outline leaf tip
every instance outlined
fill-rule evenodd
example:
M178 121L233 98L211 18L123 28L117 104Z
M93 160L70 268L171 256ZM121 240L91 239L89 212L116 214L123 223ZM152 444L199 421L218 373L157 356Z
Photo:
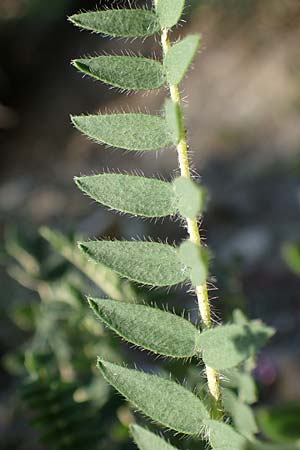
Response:
M79 249L83 252L86 253L88 253L89 247L88 248L88 243L86 242L80 242L80 240L77 244Z
M103 360L102 358L98 356L97 359L96 367L102 372L103 364Z
M79 189L82 189L83 187L83 178L85 177L80 177L76 176L73 178L74 182Z
M91 297L87 297L87 300L89 305L91 309L95 312L97 308L97 302L92 298Z
M84 115L78 116L70 115L70 118L71 122L76 129L82 132L82 128L84 124Z
M70 119L72 124L76 127L77 125L77 121L79 117L79 116L70 115Z
M80 60L78 59L73 59L75 60L71 60L71 65L77 68L77 65Z
M106 370L109 369L109 365L112 364L98 356L97 359L96 367L98 368L106 380L107 380L106 375Z
M78 19L80 16L80 14L74 14L72 15L67 17L67 20L74 25L79 26L80 24L78 20Z
M71 65L77 69L77 70L86 74L88 73L88 67L86 63L87 60L85 59L75 59L71 61Z

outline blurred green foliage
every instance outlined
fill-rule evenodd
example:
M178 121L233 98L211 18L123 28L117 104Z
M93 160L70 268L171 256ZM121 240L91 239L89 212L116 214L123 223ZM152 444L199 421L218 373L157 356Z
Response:
M263 408L258 412L257 417L260 428L264 435L275 442L283 443L283 450L284 450L284 443L300 440L300 403L289 403L287 404L280 405L267 408Z
M89 286L90 291L99 292L99 288L91 286L85 275L75 269L71 263L56 253L51 252L46 242L41 236L31 237L12 227L6 234L6 251L9 258L8 273L22 285L38 294L39 300L13 303L7 311L16 328L25 332L28 337L22 345L5 354L3 360L6 370L18 377L22 398L27 409L34 412L32 425L39 430L43 442L48 442L54 450L78 448L87 437L92 449L99 448L105 433L105 440L112 449L118 449L120 445L127 442L127 433L121 432L123 426L116 421L116 412L124 402L119 398L113 395L108 385L95 372L95 357L100 354L105 355L115 361L119 361L122 350L116 346L112 335L107 333L88 308L82 292ZM65 247L72 247L72 238L64 237ZM89 273L89 263L93 269L92 263L84 261L83 268ZM72 253L76 262L77 247L74 243ZM84 420L84 414L93 419L88 424ZM52 233L58 240L63 235ZM108 285L107 279L103 289ZM115 276L112 281L118 281Z
M300 244L295 242L287 242L282 245L281 252L283 259L291 271L295 274L299 276L300 276Z

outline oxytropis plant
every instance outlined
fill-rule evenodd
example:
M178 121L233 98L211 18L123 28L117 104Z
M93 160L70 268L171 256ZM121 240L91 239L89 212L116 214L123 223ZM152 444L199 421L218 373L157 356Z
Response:
M135 152L152 151L172 147L177 149L180 176L171 182L128 174L104 173L74 179L80 189L101 204L121 212L145 218L159 218L178 215L186 225L188 237L179 247L152 241L118 241L106 240L82 242L78 245L92 260L114 271L119 275L142 285L164 287L186 284L197 296L200 315L199 328L183 317L144 304L112 299L89 299L89 304L102 322L128 342L159 355L170 358L195 359L205 365L206 391L198 395L172 379L121 366L99 358L98 367L105 379L140 411L157 423L180 434L207 441L214 450L240 450L244 448L266 448L255 439L256 428L255 421L248 403L249 395L242 396L222 387L222 378L229 379L237 389L245 379L251 387L250 373L253 368L255 353L274 332L259 321L248 321L241 313L235 313L231 324L219 325L213 324L207 286L209 256L201 241L198 221L202 212L205 197L203 189L193 178L191 173L186 132L179 86L201 45L200 35L189 35L173 44L170 31L180 20L185 4L185 0L156 0L152 9L110 9L76 14L69 19L78 27L116 38L143 38L155 34L161 35L162 61L131 55L105 55L73 61L74 66L82 72L111 86L127 91L154 90L167 87L169 94L161 114L121 113L73 116L72 121L75 127L91 139L109 146ZM175 448L159 436L137 425L132 425L132 432L135 442L141 450L170 450ZM199 368L199 379L202 372Z

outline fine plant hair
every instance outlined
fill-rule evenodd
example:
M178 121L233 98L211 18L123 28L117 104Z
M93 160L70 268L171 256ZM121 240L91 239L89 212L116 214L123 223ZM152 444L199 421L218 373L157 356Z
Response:
M178 247L149 239L141 241L95 240L80 242L79 247L91 260L127 279L143 286L165 288L182 284L196 295L200 314L199 328L182 316L135 301L117 298L88 299L90 306L98 318L110 329L131 344L161 356L185 361L187 365L193 359L204 364L204 370L199 369L199 378L205 378L205 385L198 394L174 380L113 363L99 356L97 366L104 378L138 410L157 424L184 436L204 441L215 450L270 449L256 439L257 427L250 405L256 401L251 372L255 365L255 355L274 331L259 321L250 321L239 311L235 311L229 324L217 324L211 311L208 284L210 255L200 236L199 223L205 203L205 189L193 178L180 90L180 85L201 46L201 36L194 34L172 43L172 30L181 19L186 0L155 0L152 9L125 8L100 10L79 13L70 17L70 21L80 28L114 38L141 39L141 50L138 56L124 53L77 59L72 63L80 72L124 92L150 91L167 87L169 94L160 115L147 112L119 112L72 116L72 124L87 137L106 146L136 153L176 148L180 175L171 182L132 174L115 172L74 178L77 186L90 197L110 209L151 220L176 215L184 222L188 236ZM171 450L175 448L162 437L134 423L131 428L133 438L140 450ZM141 56L143 39L154 34L159 35L162 49L162 61Z

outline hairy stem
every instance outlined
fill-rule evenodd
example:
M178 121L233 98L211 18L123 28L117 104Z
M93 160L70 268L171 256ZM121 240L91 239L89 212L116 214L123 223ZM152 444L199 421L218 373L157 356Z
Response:
M178 106L181 134L180 140L177 146L177 152L181 176L188 178L191 178L191 173L188 155L188 150L187 137L184 125L184 118L180 93L177 85L169 85L170 94L172 101ZM196 286L195 290L197 297L201 319L204 327L209 329L212 325L211 311L206 281L202 285ZM210 367L206 366L206 373L208 385L212 398L212 405L216 416L220 416L220 412L221 404L220 378L218 372ZM186 218L187 228L190 239L194 244L201 246L201 238L198 223L196 219L193 220ZM162 30L162 31L161 41L164 55L165 55L171 46L167 28Z

